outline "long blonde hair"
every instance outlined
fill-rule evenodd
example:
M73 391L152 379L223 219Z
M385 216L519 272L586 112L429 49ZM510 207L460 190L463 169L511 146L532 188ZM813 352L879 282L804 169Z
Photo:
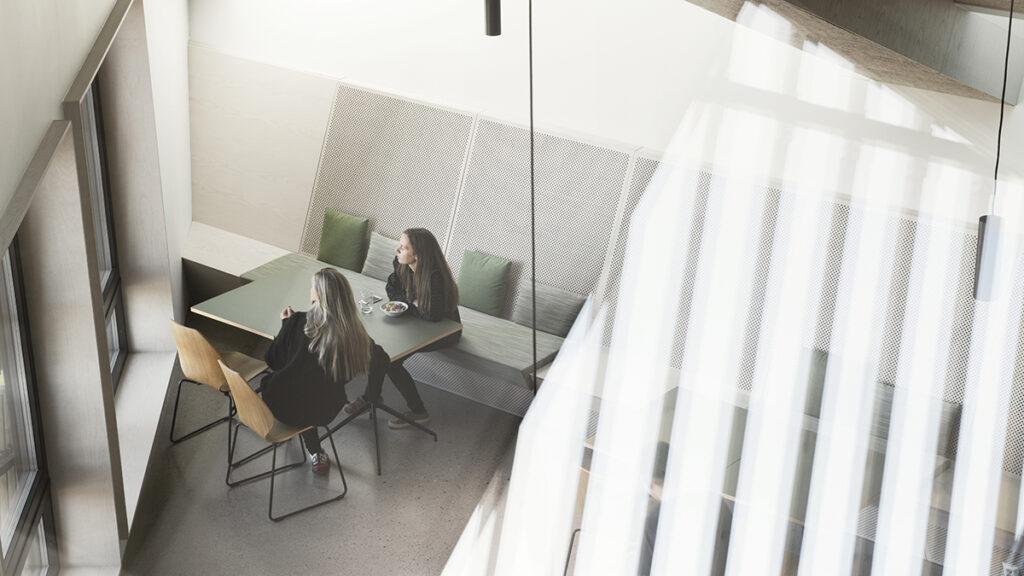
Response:
M358 316L351 287L346 278L334 268L323 268L313 276L312 283L317 299L307 314L304 333L310 340L309 349L318 359L325 372L338 382L348 382L352 377L367 372L369 368L372 342Z
M398 273L403 288L410 299L414 293L418 301L418 307L424 314L429 316L431 312L430 277L434 270L440 272L444 299L444 315L450 314L458 305L458 288L450 268L436 239L430 231L424 228L410 228L403 232L412 248L417 260L416 273L407 265L399 265Z

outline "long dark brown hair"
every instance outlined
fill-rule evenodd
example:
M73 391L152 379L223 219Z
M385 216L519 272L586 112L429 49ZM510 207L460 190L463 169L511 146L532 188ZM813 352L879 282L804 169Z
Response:
M357 313L351 286L345 277L334 268L323 268L313 276L312 285L318 297L307 314L303 333L310 339L309 350L316 355L322 368L337 382L346 382L355 376L367 372L369 368L372 342Z
M403 232L412 248L416 259L416 273L408 265L400 264L398 272L403 288L410 298L415 294L419 309L428 317L431 313L430 276L436 270L440 273L444 298L444 314L450 314L458 304L458 289L449 266L435 237L430 231L424 228L410 228Z

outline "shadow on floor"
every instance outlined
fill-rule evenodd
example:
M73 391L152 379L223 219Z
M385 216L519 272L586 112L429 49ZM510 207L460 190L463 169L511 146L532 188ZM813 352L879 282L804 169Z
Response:
M365 416L334 434L350 490L343 499L274 524L266 518L269 482L263 481L231 489L225 485L227 426L223 425L177 446L170 445L168 435L176 385L169 388L135 521L125 550L123 574L152 576L242 573L258 575L296 574L439 575L462 530L503 458L512 449L520 419L423 384L419 388L432 417L430 425L439 435L439 441L412 430L389 430L381 419L382 477L375 476L372 428ZM275 492L275 508L298 506L342 488L334 469L327 483L305 466L278 476ZM190 429L222 414L227 409L223 397L209 389L186 385L179 410L179 431ZM265 343L245 335L216 333L212 339L256 354ZM243 428L238 449L244 453L261 446L260 440ZM391 405L404 411L401 398L388 382L383 397ZM238 471L242 474L270 467L269 455ZM354 381L348 387L350 397L362 392L364 381ZM287 452L288 461L302 457L295 443ZM181 372L176 368L171 384L176 384Z

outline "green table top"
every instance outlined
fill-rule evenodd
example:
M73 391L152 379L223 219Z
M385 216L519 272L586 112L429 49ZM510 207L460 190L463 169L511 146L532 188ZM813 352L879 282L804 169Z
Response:
M281 324L280 313L287 305L298 311L309 310L309 293L311 278L316 271L329 265L305 256L293 254L278 259L243 276L253 279L250 283L193 306L193 312L271 339L277 334ZM349 281L357 300L361 290L368 289L385 300L375 305L372 314L359 314L371 338L387 352L393 361L401 359L445 337L460 331L463 325L450 320L429 322L407 314L399 317L388 317L378 307L387 299L384 282L345 269L337 268Z

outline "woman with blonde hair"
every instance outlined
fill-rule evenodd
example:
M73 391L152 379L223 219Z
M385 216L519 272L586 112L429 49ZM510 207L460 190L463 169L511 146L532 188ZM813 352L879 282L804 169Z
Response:
M281 313L282 325L264 358L273 372L262 380L262 395L277 419L288 425L297 427L329 425L347 401L344 385L357 375L368 374L370 381L382 380L390 360L387 353L368 336L357 312L352 290L346 278L334 268L323 268L313 276L310 291L311 306L309 312L297 312L287 306ZM330 462L321 445L315 428L303 433L302 439L311 455L313 471L321 475L329 471Z
M404 302L409 305L409 313L432 322L448 319L461 323L458 307L458 289L449 266L434 235L426 228L409 228L402 233L393 263L394 271L387 280L386 291L390 300ZM403 366L403 359L390 365L387 373L408 405L408 411L400 418L389 418L388 425L393 429L408 427L407 419L422 425L430 420L412 377ZM368 401L379 397L383 381L370 380L363 397L355 400L344 408L347 413L354 414L364 409ZM425 352L450 346L458 342L462 332L458 332L421 350Z

